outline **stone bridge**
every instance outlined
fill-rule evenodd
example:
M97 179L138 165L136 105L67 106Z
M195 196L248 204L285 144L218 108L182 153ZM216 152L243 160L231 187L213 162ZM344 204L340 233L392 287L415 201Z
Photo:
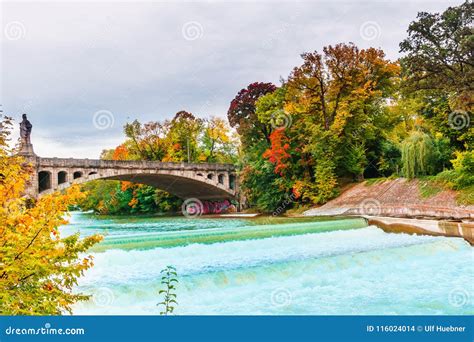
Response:
M35 171L27 191L29 196L36 197L69 187L72 183L83 183L88 181L100 179L107 180L120 180L149 185L165 191L184 199L191 198L197 198L203 200L212 200L233 199L237 197L238 185L235 166L228 164L192 163L176 163L145 161L123 161L80 159L42 158L32 154L24 156L33 166Z

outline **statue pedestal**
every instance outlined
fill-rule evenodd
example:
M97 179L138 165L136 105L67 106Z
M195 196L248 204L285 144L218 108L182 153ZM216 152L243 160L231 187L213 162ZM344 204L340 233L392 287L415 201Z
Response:
M20 150L18 154L22 156L36 156L33 149L33 145L30 143L26 143L28 144L22 144Z
M32 143L22 143L20 147L20 151L18 152L18 156L21 156L24 160L25 164L32 168L31 176L29 180L26 185L24 192L24 196L29 198L36 199L38 195L38 172L37 168L38 158L34 152Z

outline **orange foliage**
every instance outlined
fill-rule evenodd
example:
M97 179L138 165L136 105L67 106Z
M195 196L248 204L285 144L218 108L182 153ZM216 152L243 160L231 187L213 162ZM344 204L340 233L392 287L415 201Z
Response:
M124 144L120 144L122 145L117 146L114 151L112 157L113 160L127 160L128 158L129 153L127 148Z
M130 207L134 208L138 203L138 199L134 197L135 198L132 198L128 204Z
M133 187L134 185L133 183L126 181L122 181L121 184L121 191L124 192L128 190L128 189Z

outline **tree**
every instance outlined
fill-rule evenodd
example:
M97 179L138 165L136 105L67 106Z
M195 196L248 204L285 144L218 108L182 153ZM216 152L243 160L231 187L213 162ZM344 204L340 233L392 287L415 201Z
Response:
M229 125L223 119L216 117L212 117L209 119L204 121L203 131L201 139L202 150L201 154L200 161L226 163L231 163L235 162L236 153L239 143L231 134Z
M242 186L241 191L251 205L264 212L272 212L281 205L281 203L287 199L288 189L291 189L291 182L286 178L280 176L274 172L274 165L262 157L262 151L252 151L252 153L258 153L258 157L250 155L241 172Z
M425 133L419 131L415 131L410 134L408 138L403 141L402 146L402 163L403 167L402 172L405 177L411 179L422 175L426 175L432 173L432 166L430 162L433 156L433 142L430 136Z
M142 124L137 119L130 123L125 124L124 129L125 136L131 141L125 142L128 152L127 159L153 160L157 160L161 161L165 156L169 148L168 142L166 138L169 133L169 122L159 123L161 122L150 122Z
M467 0L462 5L455 7L449 7L443 14L421 12L417 15L418 20L411 23L408 29L409 36L400 44L400 51L408 54L401 60L408 87L417 90L432 90L456 94L454 99L456 110L459 106L472 111L474 83L474 60L473 56L474 46L474 33L473 29L474 11L474 5L471 0Z
M320 192L320 202L326 201L336 194L336 170L348 172L357 177L361 176L363 167L367 164L364 146L377 139L382 128L377 125L385 114L381 108L388 97L393 93L395 82L399 72L399 66L385 59L383 51L371 48L360 51L354 44L339 44L323 48L323 54L316 52L302 54L303 64L293 70L286 85L287 89L286 111L292 115L294 123L291 128L297 131L303 146L303 151L311 154L313 158L314 179ZM353 154L353 158L344 158L343 152L349 150Z
M191 113L184 111L179 111L171 121L169 127L169 132L167 137L170 142L170 147L164 161L182 162L180 161L195 162L198 160L199 153L198 148L198 138L203 126L203 123L201 119L197 118Z
M259 120L255 112L256 110L256 101L262 96L272 92L276 89L276 86L271 83L256 82L251 84L246 88L240 90L236 97L231 102L227 115L230 125L236 128L242 139L242 143L246 146L260 139L265 139L268 143L271 130L271 126L263 123Z
M291 155L287 152L290 148L289 139L285 135L284 128L278 128L271 133L270 138L271 144L271 148L267 149L263 154L263 158L267 159L276 166L274 172L279 174L282 176L284 175L284 171L289 167L288 162L290 161Z
M35 202L29 202L22 195L31 174L31 170L23 158L14 155L8 147L8 142L12 122L10 118L3 118L0 133L0 299L0 315L59 315L65 312L71 313L71 305L78 301L89 299L87 295L72 292L72 287L77 284L77 278L93 265L91 256L79 256L101 240L101 236L95 235L82 239L76 234L64 238L60 237L59 226L68 222L63 218L68 207L84 196L77 187L73 187L63 194L55 194L43 196Z
M291 195L292 202L307 203L323 203L337 195L337 178L351 176L361 180L368 168L376 169L377 162L381 161L383 153L380 143L390 138L386 131L399 123L391 111L387 110L387 104L396 91L399 81L399 65L386 59L383 51L371 48L360 50L353 44L339 44L323 48L323 53L314 52L302 54L303 64L294 68L287 80L282 82L281 87L259 93L257 101L245 101L249 89L243 89L232 103L229 111L231 124L240 125L237 129L243 140L242 158L244 166L241 175L241 187L250 202L267 211L276 209ZM391 159L383 164L387 172L397 162L392 160L394 153L389 152L385 157ZM253 104L242 108L249 110L235 111L242 102ZM245 117L244 123L238 120Z
M366 149L363 143L361 144L350 144L347 146L346 153L344 160L344 164L347 168L348 171L356 177L356 180L361 181L364 179L364 172L366 168L367 164Z
M125 144L121 144L115 148L111 157L112 157L112 160L127 160L129 156L129 152L127 147Z
M270 133L272 129L285 126L289 126L287 120L288 120L287 113L284 112L284 108L286 92L286 87L283 85L272 92L262 96L256 101L255 112L260 122L266 126L264 127L270 127L269 129Z

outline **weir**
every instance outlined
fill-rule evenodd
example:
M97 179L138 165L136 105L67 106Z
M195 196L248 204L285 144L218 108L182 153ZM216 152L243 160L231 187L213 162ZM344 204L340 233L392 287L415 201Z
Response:
M230 241L235 241L266 238L284 236L289 236L316 233L320 233L335 230L346 230L367 227L367 221L362 218L331 220L320 222L313 222L282 224L252 225L228 228L223 227L219 228L189 230L171 231L151 233L134 234L131 236L114 236L106 237L104 241L93 247L92 251L104 251L108 249L118 248L126 250L133 249L144 249L151 248L184 246L197 243L207 244Z

